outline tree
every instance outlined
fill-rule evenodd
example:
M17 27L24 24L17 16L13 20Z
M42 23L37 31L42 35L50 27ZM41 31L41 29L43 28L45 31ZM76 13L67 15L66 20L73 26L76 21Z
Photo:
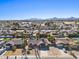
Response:
M12 51L15 52L16 50L16 46L12 46Z
M79 40L76 40L74 43L78 45L79 45Z
M77 33L72 33L74 34L69 34L68 37L70 38L75 37L79 37L79 34Z
M19 29L20 26L18 22L14 23L13 24L13 28L14 30Z
M36 36L37 41L40 37L40 33L39 31L36 35Z
M55 37L50 35L49 36L48 34L47 39L51 42L55 40Z
M28 45L27 39L29 36L26 32L25 30L23 33L22 31L22 37L24 42L24 46Z
M56 41L54 36L48 35L47 37L48 41L50 41L54 47L55 45L56 47Z
M53 28L54 30L58 29L58 25L54 24L53 23Z

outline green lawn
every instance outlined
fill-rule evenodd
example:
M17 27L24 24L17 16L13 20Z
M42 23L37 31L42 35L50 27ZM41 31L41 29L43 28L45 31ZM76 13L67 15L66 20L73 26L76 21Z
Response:
M3 38L3 41L7 41L11 40L11 38Z

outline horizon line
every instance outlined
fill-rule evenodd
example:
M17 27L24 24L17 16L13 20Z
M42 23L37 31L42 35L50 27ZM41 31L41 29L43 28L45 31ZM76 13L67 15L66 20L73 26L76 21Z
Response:
M79 17L52 17L50 18L28 18L24 19L26 18L22 19L0 19L1 20L32 20L30 19L34 20L36 19L39 20L46 20L50 19L54 20L58 19L56 20L60 19L64 19L62 20L67 19L79 19Z

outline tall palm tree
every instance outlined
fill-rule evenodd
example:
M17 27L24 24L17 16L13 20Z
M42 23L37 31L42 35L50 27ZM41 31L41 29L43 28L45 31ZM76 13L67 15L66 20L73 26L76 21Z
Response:
M24 43L25 47L28 43L27 40L28 34L26 32L27 31L22 32L22 35L21 33Z

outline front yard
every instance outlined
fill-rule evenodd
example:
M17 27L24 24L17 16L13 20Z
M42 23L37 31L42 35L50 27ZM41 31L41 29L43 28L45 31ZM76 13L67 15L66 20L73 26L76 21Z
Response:
M16 49L16 51L15 52L11 51L7 51L5 54L5 56L17 56L22 55L22 51L21 53L22 49Z

